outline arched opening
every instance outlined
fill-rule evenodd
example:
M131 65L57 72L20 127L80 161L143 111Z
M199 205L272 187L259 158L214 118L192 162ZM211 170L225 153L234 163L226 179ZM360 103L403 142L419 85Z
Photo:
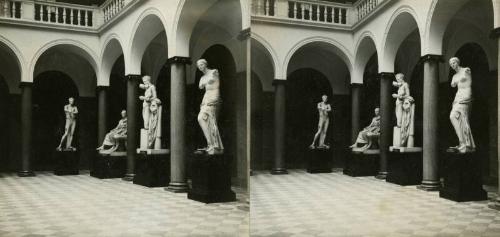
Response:
M52 170L54 164L53 155L60 141L61 137L64 132L65 120L64 105L68 104L68 98L71 97L75 98L75 105L80 108L81 102L76 84L67 74L59 71L48 71L38 75L34 80L33 91L33 159L33 166L34 170ZM73 143L75 147L80 148L80 141L82 138L82 122L78 117Z
M122 110L126 110L127 94L127 82L125 77L124 58L122 54L115 62L112 68L110 76L110 81L107 99L108 99L107 114L107 128L113 128L121 118L120 114Z
M272 168L274 151L273 126L274 89L272 83L275 78L275 73L274 64L270 52L257 39L252 39L251 52L252 57L251 68L252 72L251 77L251 126L251 170L269 170Z
M360 121L360 127L363 128L370 124L372 119L374 116L374 109L380 106L380 83L378 69L378 60L377 53L374 53L370 58L367 63L364 70L363 77L363 88L361 92Z
M287 79L286 104L286 156L288 167L293 168L305 168L307 159L307 150L313 139L315 133L317 129L318 119L317 103L321 101L321 95L327 95L334 114L335 114L336 106L332 100L333 94L329 80L323 73L311 68L303 68L295 71L290 74ZM336 147L333 134L332 127L335 126L335 115L330 117L330 123L325 143L332 147Z
M242 108L238 108L238 100L242 99L240 94L238 94L238 84L236 72L236 67L234 59L230 51L225 46L217 44L209 47L203 54L201 58L207 59L209 69L218 69L220 77L220 93L222 100L222 104L218 119L218 126L224 148L224 153L232 162L232 176L236 177L236 169L237 135L237 124L236 124L238 113ZM195 77L195 83L191 88L188 98L191 98L187 117L188 119L186 123L189 127L193 138L189 144L190 150L194 150L200 147L206 147L206 140L198 124L197 117L202 99L205 91L198 88L199 82L202 75L201 71L197 70Z

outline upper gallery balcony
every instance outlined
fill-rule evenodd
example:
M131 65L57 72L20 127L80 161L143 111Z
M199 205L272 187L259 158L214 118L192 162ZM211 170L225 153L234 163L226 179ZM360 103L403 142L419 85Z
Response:
M341 3L328 1L314 0L252 0L252 19L256 20L304 25L311 25L323 27L340 28L344 28L349 29L362 21L373 13L377 9L391 0L359 0L354 3Z
M118 15L123 12L125 8L138 0L107 0L100 6L94 5L90 6L50 1L28 0L0 0L0 22L43 27L51 27L84 31L96 31L108 24Z

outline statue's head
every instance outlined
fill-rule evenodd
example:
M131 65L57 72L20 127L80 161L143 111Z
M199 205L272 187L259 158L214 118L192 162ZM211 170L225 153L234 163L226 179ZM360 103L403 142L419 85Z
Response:
M151 113L155 114L156 113L158 109L161 104L161 100L160 100L157 98L156 98L152 100L149 108Z
M413 97L409 96L408 96L404 98L402 108L403 106L403 110L407 110L411 108L411 106L414 102L414 101Z
M122 118L125 118L127 114L126 115L126 110L122 110L121 113Z
M328 96L326 95L322 95L322 100L323 102L327 102Z
M203 72L205 72L205 71L207 68L208 64L207 60L203 59L198 59L200 60L197 60L196 64L198 69Z
M151 81L151 77L147 75L146 75L142 77L142 80L144 84L149 85Z
M377 116L378 116L380 112L380 110L377 106L377 108L375 108L374 112L376 117Z
M69 104L73 105L74 103L74 98L73 97L69 97L68 100Z
M403 82L404 82L404 74L400 73L399 73L395 75L396 81L400 83Z
M451 57L453 58L450 58L449 63L450 67L455 70L457 70L460 65L460 61L459 58L455 57Z

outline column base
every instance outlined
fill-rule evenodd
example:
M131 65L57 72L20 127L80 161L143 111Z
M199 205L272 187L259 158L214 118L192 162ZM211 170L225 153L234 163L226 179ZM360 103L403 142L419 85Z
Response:
M284 168L274 168L271 170L271 174L274 175L279 175L288 174L288 171Z
M492 209L499 210L500 212L500 197L498 197L492 202L494 203L489 204L488 207Z
M381 171L374 177L378 179L385 180L386 178L388 173L387 172L383 172Z
M185 182L170 182L169 185L163 190L175 193L186 193L188 190L188 184Z
M122 180L127 181L133 181L133 180L135 176L135 174L131 173L133 174L125 174L125 175L122 179Z
M416 187L419 189L425 191L439 191L441 185L439 181L422 181L422 183Z
M20 177L31 177L36 176L34 172L32 171L20 171L16 173L18 174L17 175Z

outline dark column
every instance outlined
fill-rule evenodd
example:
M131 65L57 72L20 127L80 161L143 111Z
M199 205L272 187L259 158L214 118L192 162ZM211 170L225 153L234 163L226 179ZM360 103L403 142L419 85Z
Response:
M171 126L170 143L170 182L168 186L165 190L175 192L186 192L188 188L186 177L186 169L185 160L187 159L186 154L186 134L185 130L186 110L186 64L191 64L190 58L186 57L176 57L169 58L167 62L171 68L171 95L170 100L171 104L170 119Z
M132 181L134 177L135 173L135 164L136 150L138 147L138 123L137 118L138 114L138 110L137 106L139 98L138 92L141 75L126 75L127 85L127 170L125 176L122 180Z
M274 80L273 84L275 87L275 93L274 98L275 102L274 111L274 129L275 147L274 166L272 169L271 174L277 175L282 174L288 174L285 163L285 132L286 134L285 127L286 118L285 120L286 104L286 80Z
M429 54L421 57L421 60L424 64L424 74L423 97L423 178L422 183L419 187L420 189L428 191L437 191L440 186L440 181L438 173L438 158L439 154L438 147L438 104L439 96L438 98L439 86L439 63L443 58L439 55L433 55Z
M23 177L35 176L34 172L32 171L30 163L31 159L32 145L32 84L34 83L28 82L21 82L20 86L21 90L21 168L19 172L18 171L18 176Z
M351 86L351 130L351 144L352 144L356 141L358 134L360 130L360 104L361 90L362 84L358 83L352 83Z
M389 153L389 146L391 145L392 135L391 122L391 118L393 111L391 110L392 96L391 97L392 82L394 78L394 73L388 72L381 72L380 75L380 111L381 121L380 144L380 163L379 172L376 177L380 179L385 179L387 172L387 161Z
M497 42L497 51L498 49L497 56L497 81L500 79L500 67L500 27L494 29L491 33L491 38L496 40ZM499 159L498 164L498 182L499 188L500 186L500 146L497 145L497 150L495 151L490 151L493 152L497 152L497 159ZM496 136L498 137L497 141L500 141L500 111L497 106L497 132ZM498 190L498 195L495 201L491 207L500 210L500 188ZM500 105L500 93L497 93L497 105ZM500 83L497 82L497 92L498 91L500 91Z
M238 39L241 44L241 52L243 63L246 67L241 73L245 75L238 82L238 86L240 93L241 99L238 99L242 103L238 103L239 109L238 108L237 130L238 128L237 157L238 157L237 166L238 184L245 188L249 187L249 182L248 178L250 174L251 140L251 65L251 31L249 27L239 32Z
M98 109L98 145L99 147L102 143L106 134L107 130L107 92L108 86L97 86Z

